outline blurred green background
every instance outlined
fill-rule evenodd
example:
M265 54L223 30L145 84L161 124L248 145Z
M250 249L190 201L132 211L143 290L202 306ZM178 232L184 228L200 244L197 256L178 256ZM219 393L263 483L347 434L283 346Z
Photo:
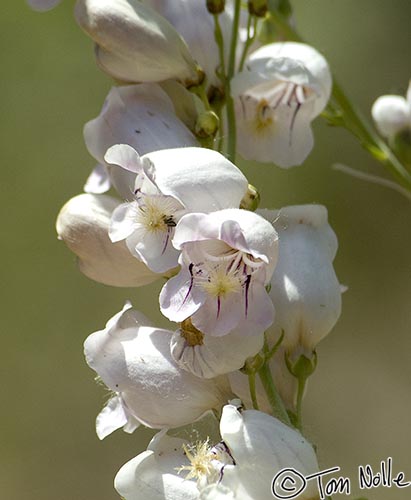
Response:
M5 1L0 18L1 56L1 146L3 175L1 183L2 221L2 313L0 317L2 335L0 457L0 498L11 500L114 500L118 498L111 484L118 468L145 447L151 432L141 430L130 436L120 431L100 443L94 433L94 420L105 399L104 391L93 382L94 374L83 361L82 342L88 334L102 327L129 297L135 306L164 325L155 299L160 285L137 290L108 288L88 280L76 270L75 258L55 237L54 222L59 209L70 197L80 192L84 181L94 163L83 145L82 125L98 114L111 82L95 68L91 44L71 19L73 2L66 0L55 10L41 15L30 11L22 1ZM381 169L346 132L329 128L317 120L315 149L304 166L284 172L269 166L243 165L251 182L261 188L263 205L271 207L314 202L328 206L330 220L339 238L340 248L335 264L341 282L350 288L344 296L342 318L333 332L319 347L319 366L310 384L305 407L306 430L317 446L323 468L339 465L356 485L357 465L370 463L374 467L391 455L395 471L404 470L411 480L409 415L411 411L411 333L410 324L411 263L410 202L392 191L344 176L329 167L335 161L380 174ZM341 83L363 113L369 116L369 108L377 96L387 93L405 93L411 73L411 1L405 0L295 0L296 22L305 38L325 54ZM408 491L381 488L370 491L368 498L378 500L410 498Z

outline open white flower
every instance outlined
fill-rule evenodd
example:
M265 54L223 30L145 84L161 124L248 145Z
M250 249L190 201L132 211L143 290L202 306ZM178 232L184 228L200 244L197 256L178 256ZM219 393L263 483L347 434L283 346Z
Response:
M372 107L372 116L377 127L381 135L388 139L392 139L395 135L404 130L411 130L411 81L405 98L397 95L385 95L378 98L374 103Z
M101 69L116 79L126 82L157 82L169 79L176 79L187 84L195 84L200 82L203 76L187 47L185 43L170 23L152 9L138 0L78 0L75 9L75 16L78 23L82 28L96 43L96 58Z
M323 56L310 46L296 42L272 43L262 47L251 54L246 62L245 69L232 79L232 93L235 100L237 121L238 149L243 158L266 162L274 163L281 167L288 167L301 164L308 155L313 146L313 136L310 124L313 119L320 114L326 105L330 95L332 82L329 67Z
M193 325L204 334L220 336L234 331L239 334L258 335L271 325L275 311L265 288L271 277L276 263L278 246L277 233L269 222L255 213L238 209L228 209L208 214L193 213L183 217L176 228L173 245L182 252L179 261L181 268L180 273L165 284L160 295L160 305L162 313L172 321L180 322L190 317Z
M238 207L242 198L247 190L247 180L237 167L217 152L201 148L179 148L154 152L140 157L134 149L126 145L119 145L111 147L104 158L108 164L133 172L136 176L132 201L122 204L114 211L110 231L110 237L113 242L125 239L129 250L155 272L164 272L177 266L179 252L171 243L175 228L179 219L185 214L191 212L208 212L229 207Z
M227 380L223 377L208 380L197 377L179 368L170 354L170 345L171 331L144 325L150 324L143 315L132 309L130 304L126 304L123 310L112 318L107 324L105 329L91 334L86 340L84 346L86 360L91 369L95 370L104 383L115 393L114 400L104 409L97 422L99 435L107 435L107 429L111 431L126 424L132 425L136 421L152 428L177 427L193 422L210 409L221 406L226 401L229 394Z
M77 255L79 268L81 272L91 279L107 285L123 287L132 287L145 285L157 279L161 276L153 272L143 263L133 258L124 242L112 243L109 238L108 234L112 213L119 204L118 200L106 195L81 194L69 200L62 208L57 219L56 228L59 239L63 240L71 251Z
M131 146L142 155L154 151L165 149L198 145L197 140L183 122L177 118L172 102L158 84L140 84L111 88L99 116L86 124L84 128L84 136L86 145L90 153L99 163L98 169L94 171L87 187L88 192L97 190L101 192L101 176L97 174L107 167L103 159L106 152L114 144L127 144ZM130 194L130 185L134 179L132 174L122 169L112 168L108 166L108 176L116 189L126 199ZM109 182L104 184L107 190L110 186ZM97 180L97 189L95 181L92 185L92 180Z
M293 468L302 474L307 475L318 471L318 464L312 446L296 431L283 424L278 420L264 413L253 410L240 411L235 405L231 404L224 407L220 423L220 432L222 441L214 446L208 442L189 443L181 439L171 438L162 431L154 437L147 450L130 461L121 468L115 479L115 486L120 495L127 500L137 500L143 497L148 500L180 500L187 499L216 500L224 499L247 500L272 500L272 480L283 468ZM297 499L304 500L316 498L316 484L311 482ZM276 484L276 493L284 493L279 484Z

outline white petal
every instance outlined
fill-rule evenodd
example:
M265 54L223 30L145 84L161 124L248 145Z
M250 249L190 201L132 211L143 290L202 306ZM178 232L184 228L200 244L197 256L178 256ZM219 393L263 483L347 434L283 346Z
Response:
M411 127L411 106L402 96L386 95L378 98L374 103L372 107L372 116L379 131L385 138L390 138L405 128Z
M195 482L191 480L185 480L183 476L178 474L176 469L187 463L187 459L184 454L182 446L185 441L169 437L161 431L152 439L147 450L136 457L123 466L117 474L115 480L115 487L121 496L127 500L169 500L197 500L200 496Z
M272 498L271 491L271 482L274 476L283 468L290 467L294 468L304 475L310 474L318 471L318 463L312 446L304 439L300 433L265 413L254 410L247 410L240 413L233 405L226 405L223 410L220 426L221 437L228 446L236 462L237 466L228 469L224 474L221 484L232 486L239 483L243 490L252 498L267 499ZM305 492L300 498L305 500L315 497L316 489L316 483L309 483Z
M138 152L140 156L153 151L177 147L194 146L198 144L194 136L176 116L172 102L165 92L157 84L140 84L112 88L109 93L99 116L86 124L84 128L84 136L87 148L94 158L101 162L107 149L116 144L127 144L133 147ZM169 82L177 85L177 82Z
M97 417L96 422L96 431L100 440L102 440L116 430L127 425L128 423L128 418L122 403L121 397L115 396L108 401L106 405L101 411ZM138 426L134 426L134 429Z
M265 212L265 216L273 221L279 233L280 251L279 259L271 281L270 295L276 309L276 316L274 324L269 330L269 336L272 341L280 336L282 329L285 334L282 345L291 351L300 344L310 352L322 338L328 334L338 319L341 309L341 289L332 264L337 245L336 237L327 221L327 214L324 207L305 205L298 207L286 207L279 211Z
M116 79L128 82L155 82L170 79L178 79L188 84L199 82L198 67L188 50L187 46L172 26L162 17L141 2L136 0L80 0L76 3L75 12L76 20L86 33L97 43L96 58L101 68Z
M73 198L66 203L59 213L56 224L56 229L59 236L78 257L79 268L86 276L94 280L108 285L125 287L141 286L155 281L159 276L148 269L147 266L132 256L124 242L112 243L108 235L110 220L113 211L118 205L118 201L110 196L102 195L83 194Z
M112 242L117 242L125 239L133 233L139 225L136 220L136 212L138 209L137 205L134 201L133 203L124 203L119 205L114 209L112 214L109 232L109 236Z
M222 337L218 337L210 335L205 335L202 344L193 346L189 345L181 335L181 331L176 331L171 340L171 353L176 362L184 369L200 377L209 378L228 373L243 367L245 361L248 357L253 356L259 352L263 345L263 335L239 335L235 333L230 333Z
M163 194L171 196L180 202L188 211L197 212L209 212L225 208L238 207L247 190L248 184L247 180L238 168L218 152L203 148L194 148L190 147L158 151L145 155L143 159L154 165L155 176L152 180Z
M102 164L98 164L93 170L87 179L86 183L83 188L86 193L97 194L101 194L106 192L110 189L111 185L109 177L106 169Z
M162 289L160 295L160 307L162 314L172 321L180 322L192 315L201 307L205 300L204 294L202 294L192 286L192 277L187 268L183 267L178 275L168 280Z
M260 59L261 60L268 58L289 58L301 62L303 66L307 69L314 78L322 90L316 101L315 112L317 116L324 108L331 94L332 80L330 69L326 59L314 48L306 44L295 42L279 42L265 45L252 53L249 57L249 63L253 64Z
M117 327L112 321L109 328L91 334L84 343L86 361L90 367L96 371L107 386L121 396L125 406L133 417L146 426L157 428L182 426L192 422L199 418L208 410L221 405L229 395L226 378L201 379L179 368L172 358L170 351L170 340L173 332L150 327L136 325L132 327L122 328L121 323L122 316L131 314L129 309L116 316Z

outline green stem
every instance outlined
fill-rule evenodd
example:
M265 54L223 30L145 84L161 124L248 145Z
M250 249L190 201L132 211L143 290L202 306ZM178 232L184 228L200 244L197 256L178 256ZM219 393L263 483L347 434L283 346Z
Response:
M299 378L298 381L297 397L296 406L296 426L302 433L302 404L304 392L307 380L306 378Z
M259 409L256 392L256 377L255 372L253 372L248 374L249 388L252 401L254 409L259 410Z
M273 416L277 418L287 425L291 426L291 422L288 415L281 398L280 397L274 384L271 372L270 371L268 363L264 363L260 370L258 372L260 378L267 395L270 405L272 409Z
M224 40L219 19L219 15L215 13L214 18L215 26L214 33L215 40L218 47L219 55L220 66L218 76L222 82L223 85L225 85L226 74L226 70L224 50Z
M328 105L326 113L329 112L331 119L335 116L338 121L338 125L342 126L352 133L360 142L363 147L372 154L374 158L381 162L385 167L397 181L401 185L407 189L411 190L411 175L401 163L389 147L368 124L354 109L338 83L334 78L332 95L332 99L337 105L340 111L340 116L336 117L336 113L335 108L333 108L332 103ZM277 11L276 9L270 8L270 15L277 28L286 39L293 41L303 42L303 40Z
M247 39L244 45L239 65L239 71L241 72L243 68L248 51L250 47L254 41L256 37L257 25L257 17L255 17L250 14L248 14L247 29ZM251 26L253 21L254 21L253 26L253 36L249 36L251 35Z
M241 0L235 0L234 13L231 38L230 49L227 73L225 80L225 90L227 113L228 136L227 143L227 156L231 161L235 162L236 148L236 125L234 103L231 93L231 80L234 75L235 71L237 41L238 37L241 4Z

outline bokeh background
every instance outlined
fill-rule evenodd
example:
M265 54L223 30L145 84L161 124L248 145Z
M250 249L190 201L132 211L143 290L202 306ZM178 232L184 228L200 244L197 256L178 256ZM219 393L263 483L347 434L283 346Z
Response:
M90 281L77 271L74 256L55 238L54 221L59 209L71 196L78 194L94 162L85 149L82 137L82 125L98 114L111 82L95 67L91 43L80 31L72 19L73 1L66 0L52 12L41 14L30 11L22 0L4 1L0 18L1 58L0 98L2 175L1 184L1 328L0 499L15 500L114 500L118 498L111 484L118 468L145 447L152 432L143 429L130 436L120 431L100 443L94 433L94 420L105 399L105 392L93 382L94 374L83 361L82 342L88 334L102 327L129 297L135 306L164 325L155 299L160 285L137 290L108 288ZM411 412L411 234L410 229L411 203L393 191L357 180L331 170L330 165L337 162L379 174L383 171L344 130L331 129L319 120L315 123L316 146L306 165L285 172L270 166L242 165L251 182L260 188L264 205L271 207L314 202L328 206L330 221L338 235L340 247L335 264L340 280L350 288L344 296L343 313L337 327L319 347L319 366L311 381L305 405L305 419L308 436L317 444L323 468L341 465L343 475L350 476L355 487L358 465L368 463L377 469L380 461L392 456L395 471L404 470L411 480L409 416ZM344 88L366 116L375 97L385 93L405 93L411 73L411 1L405 0L294 0L297 24L304 37L325 54ZM409 497L407 490L378 488L366 495L374 500L402 500Z

